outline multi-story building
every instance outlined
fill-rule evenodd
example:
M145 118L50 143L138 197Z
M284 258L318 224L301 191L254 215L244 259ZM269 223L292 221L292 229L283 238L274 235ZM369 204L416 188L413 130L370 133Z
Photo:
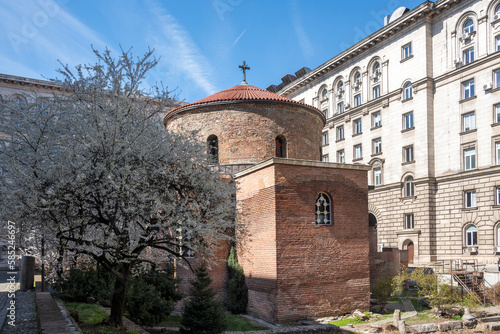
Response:
M435 2L427 1L412 10L401 8L385 19L385 26L313 70L304 68L296 72L296 76L286 75L279 86L272 85L268 89L290 98L310 104L324 111L328 121L323 130L322 161L369 164L372 168L369 177L369 223L377 238L374 252L395 251L410 264L421 265L440 259L477 259L479 263L495 263L500 256L500 51L500 0L440 0Z

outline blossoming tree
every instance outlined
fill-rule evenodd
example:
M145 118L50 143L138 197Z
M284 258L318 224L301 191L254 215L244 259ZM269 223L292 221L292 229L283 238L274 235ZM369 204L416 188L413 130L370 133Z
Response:
M108 50L101 52L94 50L98 64L77 66L74 70L64 65L60 70L63 93L54 95L42 104L35 102L2 105L0 131L5 139L0 144L0 194L2 221L12 220L19 223L21 231L33 231L45 237L46 244L59 245L76 254L86 254L111 271L116 278L109 322L121 327L127 285L133 267L145 261L151 261L150 253L181 257L186 249L195 251L198 256L210 258L214 246L232 238L234 225L234 184L214 173L206 156L204 145L194 142L190 138L169 132L162 125L159 118L174 101L167 90L160 87L145 91L142 82L149 70L158 63L151 50L142 57L134 58L130 50L124 51L115 60Z

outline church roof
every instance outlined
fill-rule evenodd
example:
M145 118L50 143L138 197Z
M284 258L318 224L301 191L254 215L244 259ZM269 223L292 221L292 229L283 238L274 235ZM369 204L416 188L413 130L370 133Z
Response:
M201 106L213 104L240 103L243 102L273 102L297 105L310 109L324 116L324 114L318 109L310 105L300 102L291 99L245 83L241 84L219 92L192 103L181 106L172 110L165 115L163 119L164 123L171 116L180 112Z

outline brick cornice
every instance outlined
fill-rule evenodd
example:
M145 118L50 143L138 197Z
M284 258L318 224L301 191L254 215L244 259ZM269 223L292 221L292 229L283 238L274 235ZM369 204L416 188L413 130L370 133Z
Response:
M244 170L240 172L234 174L235 179L241 177L272 165L282 164L285 165L291 165L307 167L325 168L340 169L345 169L354 170L367 171L371 170L371 166L366 165L362 164L350 164L329 162L325 162L313 160L292 159L282 158L271 158Z

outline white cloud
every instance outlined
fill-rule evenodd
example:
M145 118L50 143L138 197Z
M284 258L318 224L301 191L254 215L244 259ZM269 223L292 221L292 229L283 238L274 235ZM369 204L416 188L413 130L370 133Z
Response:
M300 10L297 0L292 2L291 6L292 22L298 42L302 52L305 57L309 57L313 55L314 51L312 45L308 36L303 26L301 17Z
M177 22L176 18L171 15L156 1L149 1L149 9L154 21L154 27L158 32L149 36L153 47L157 50L160 56L163 55L162 60L168 63L168 67L172 69L178 69L192 81L208 95L214 94L217 90L211 81L213 72L212 67L208 60L202 54L186 29Z
M60 67L55 60L59 60L63 63L74 64L87 63L95 59L90 48L91 44L98 49L102 50L106 45L102 38L94 31L64 10L56 1L49 0L37 1L8 1L0 3L0 15L9 19L0 23L0 29L5 32L0 40L4 47L0 51L0 57L4 60L0 66L0 72L12 72L11 66L7 64L18 64L19 75L31 76L37 72L54 73L55 68Z

